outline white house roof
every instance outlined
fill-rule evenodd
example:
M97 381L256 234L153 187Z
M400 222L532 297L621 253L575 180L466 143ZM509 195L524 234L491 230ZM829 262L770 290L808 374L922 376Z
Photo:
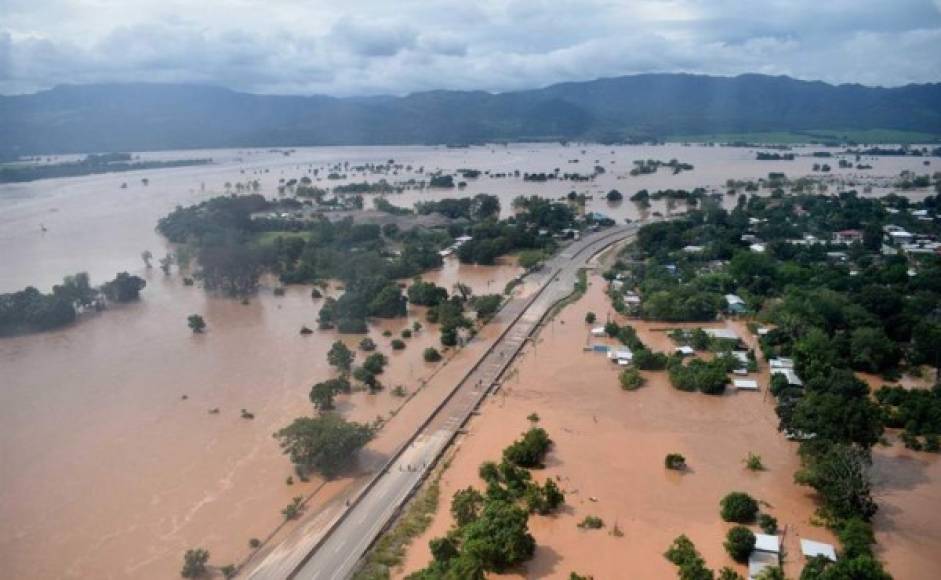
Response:
M794 368L794 363L793 359L787 358L779 357L770 359L769 363L772 368Z
M729 305L734 305L736 304L745 305L745 301L737 295L733 294L726 294L724 297L726 301Z
M765 252L766 248L765 244L761 243L754 243L749 246L749 247L752 252L761 253Z
M766 534L755 534L755 544L754 549L756 550L778 554L780 551L780 541L778 536Z
M824 556L832 561L836 561L837 557L833 546L825 543L805 539L801 539L800 542L802 552L805 557L809 558L817 556Z
M692 347L684 345L685 346L680 346L675 348L675 352L678 352L684 355L691 355L695 354L695 350Z
M757 380L747 379L733 379L733 385L736 389L743 390L753 390L757 391L759 389Z
M630 349L622 348L615 350L608 350L608 357L612 359L631 361L633 357L633 354Z
M604 336L605 334L605 329L603 326L599 326L591 329L591 334L594 336Z
M729 354L739 361L747 365L749 361L747 354L747 352L743 351L731 351Z
M703 329L706 334L712 338L734 340L738 340L739 337L735 331L725 328L711 329Z

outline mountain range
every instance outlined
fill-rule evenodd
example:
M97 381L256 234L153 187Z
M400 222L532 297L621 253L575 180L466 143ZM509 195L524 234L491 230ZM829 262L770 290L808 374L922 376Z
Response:
M260 95L201 85L136 83L127 84L66 85L27 95L0 96L0 157L61 153L161 150L190 148L407 144L463 144L493 141L597 140L606 142L702 135L771 132L892 130L941 135L941 83L885 88L797 80L789 77L750 74L728 77L681 74L646 74L551 85L540 89L498 93L478 91L429 91L400 96L350 97Z

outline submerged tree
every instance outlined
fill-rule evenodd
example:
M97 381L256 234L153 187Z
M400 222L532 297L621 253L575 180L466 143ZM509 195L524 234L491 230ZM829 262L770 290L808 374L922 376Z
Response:
M291 424L274 434L283 451L298 468L305 470L316 470L328 477L334 476L355 461L357 452L373 438L375 431L371 426L347 421L334 414L326 414L316 418L306 417L297 418Z

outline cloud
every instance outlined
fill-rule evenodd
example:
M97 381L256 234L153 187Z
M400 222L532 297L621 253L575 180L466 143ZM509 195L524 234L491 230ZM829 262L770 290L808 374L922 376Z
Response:
M134 0L98 0L93 4L53 0L4 0L4 20L0 27L0 93L30 92L63 83L154 81L218 84L252 92L348 95L407 92L443 88L499 91L535 87L558 82L646 72L687 72L730 75L751 72L792 75L799 78L884 85L940 81L941 73L941 0L769 0L747 4L736 0L479 0L473 3L455 0L357 0L310 2L291 0Z

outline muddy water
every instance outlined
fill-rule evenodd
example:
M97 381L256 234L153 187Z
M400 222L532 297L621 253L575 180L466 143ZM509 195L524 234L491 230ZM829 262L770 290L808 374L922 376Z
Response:
M732 566L742 573L746 570L729 559L721 545L729 525L719 519L719 499L731 490L746 491L767 504L766 508L785 529L784 544L791 556L785 568L790 578L799 575L799 537L833 542L832 534L809 523L815 506L807 490L793 484L793 474L799 465L795 446L777 433L773 401L764 393L728 393L720 398L680 392L670 387L664 373L645 373L649 382L636 392L623 392L617 384L617 369L601 355L581 352L588 335L583 319L589 309L603 318L611 310L596 276L585 298L566 309L523 358L499 394L489 400L483 413L473 423L442 480L442 504L430 530L413 544L402 575L429 562L428 539L445 532L450 525L449 500L456 490L471 485L482 486L476 474L480 462L495 458L527 425L526 416L535 411L555 442L545 470L535 472L535 479L558 478L568 497L562 513L549 517L534 516L530 521L538 547L522 578L567 578L571 571L600 578L676 578L676 569L661 556L674 537L684 532L692 539L711 567ZM651 330L664 324L637 324L640 339L658 351L673 347L665 333ZM690 470L682 475L663 469L663 457L673 451L686 456ZM600 516L607 524L603 531L582 531L575 525L587 515ZM749 451L760 454L767 470L751 473L741 463ZM615 523L624 536L610 535ZM767 385L766 370L757 378Z
M823 147L796 147L797 160L789 162L755 161L755 149L676 145L646 146L619 146L536 144L517 144L451 149L440 147L362 147L297 149L289 156L269 150L198 150L140 154L145 159L213 158L213 165L47 180L24 184L0 184L0 247L4 259L0 267L0 291L9 291L30 284L45 288L58 281L62 275L77 269L88 270L95 280L140 265L139 253L147 248L160 256L165 243L153 230L156 220L178 204L188 204L228 191L224 186L258 180L263 194L274 195L280 179L298 178L320 170L314 184L323 187L384 177L393 182L427 178L429 171L471 168L497 173L562 171L589 175L597 163L607 171L592 182L551 181L543 183L525 182L519 177L469 179L464 190L409 190L389 198L393 203L410 208L414 202L444 196L461 196L488 193L499 195L505 213L510 212L512 199L519 195L562 196L573 190L595 196L586 209L605 213L616 219L639 217L638 207L626 198L640 189L691 188L701 186L723 191L726 179L757 179L777 170L793 177L810 174L814 162L829 162L833 168L831 175L849 187L867 180L891 180L904 170L925 173L937 170L938 161L907 157L865 158L872 170L839 169L835 160L808 157ZM348 172L347 179L332 181L324 177L331 165L348 161L351 166L385 162L390 159L412 169L385 176ZM628 174L635 159L675 159L695 165L693 170L674 175L665 168L655 174L632 177ZM602 195L614 187L626 195L622 203L609 204ZM649 211L669 212L665 201L653 202ZM49 228L45 236L40 234L40 223ZM910 192L911 197L922 197L926 192ZM883 193L885 188L876 187L873 193ZM726 203L734 203L734 196L727 196Z
M34 285L46 290L65 275L84 270L98 283L124 269L148 278L142 302L112 309L58 332L0 340L0 555L8 578L164 578L176 576L182 551L195 545L210 548L213 564L233 563L246 556L248 538L263 537L281 521L279 510L294 496L314 492L322 482L284 484L289 470L270 433L309 410L308 386L331 375L324 358L335 334L297 335L301 324L313 327L319 305L304 287L290 288L284 297L275 297L268 286L248 305L209 296L155 270L145 271L138 255L145 249L162 256L167 245L153 230L156 220L177 205L194 203L226 191L225 185L259 179L262 192L274 196L278 182L336 162L367 163L391 159L428 170L467 167L496 171L567 171L589 173L596 160L608 171L593 184L525 183L517 178L472 180L464 191L408 191L391 199L402 206L427 198L488 192L500 195L505 212L518 194L562 195L570 190L604 192L615 186L628 195L635 190L722 184L726 178L757 178L777 169L793 174L809 160L784 165L755 162L748 150L695 147L562 147L555 145L462 148L301 148L288 157L278 152L222 150L143 154L143 158L213 157L214 165L64 179L0 186L0 293ZM392 352L382 330L398 332L423 315L415 308L409 319L375 322L370 334L392 361L381 381L390 388L376 395L359 392L337 402L346 417L362 421L395 415L369 450L374 454L390 453L472 360L474 352L495 329L490 329L402 408L404 401L389 392L398 384L412 394L436 368L421 361L421 349L437 340L433 327L411 339L405 352ZM477 293L499 292L518 270L510 264L491 268L464 266L453 261L425 277L449 288L458 281L472 285ZM633 159L674 157L697 166L693 172L632 178L623 176ZM920 170L920 159L879 159L873 173L890 176L905 168ZM617 217L637 217L630 201L612 207L598 197L590 207ZM191 313L203 313L210 327L206 336L191 336L184 319ZM313 508L345 490L346 479L330 484L314 501ZM239 418L242 407L255 414L254 421Z

